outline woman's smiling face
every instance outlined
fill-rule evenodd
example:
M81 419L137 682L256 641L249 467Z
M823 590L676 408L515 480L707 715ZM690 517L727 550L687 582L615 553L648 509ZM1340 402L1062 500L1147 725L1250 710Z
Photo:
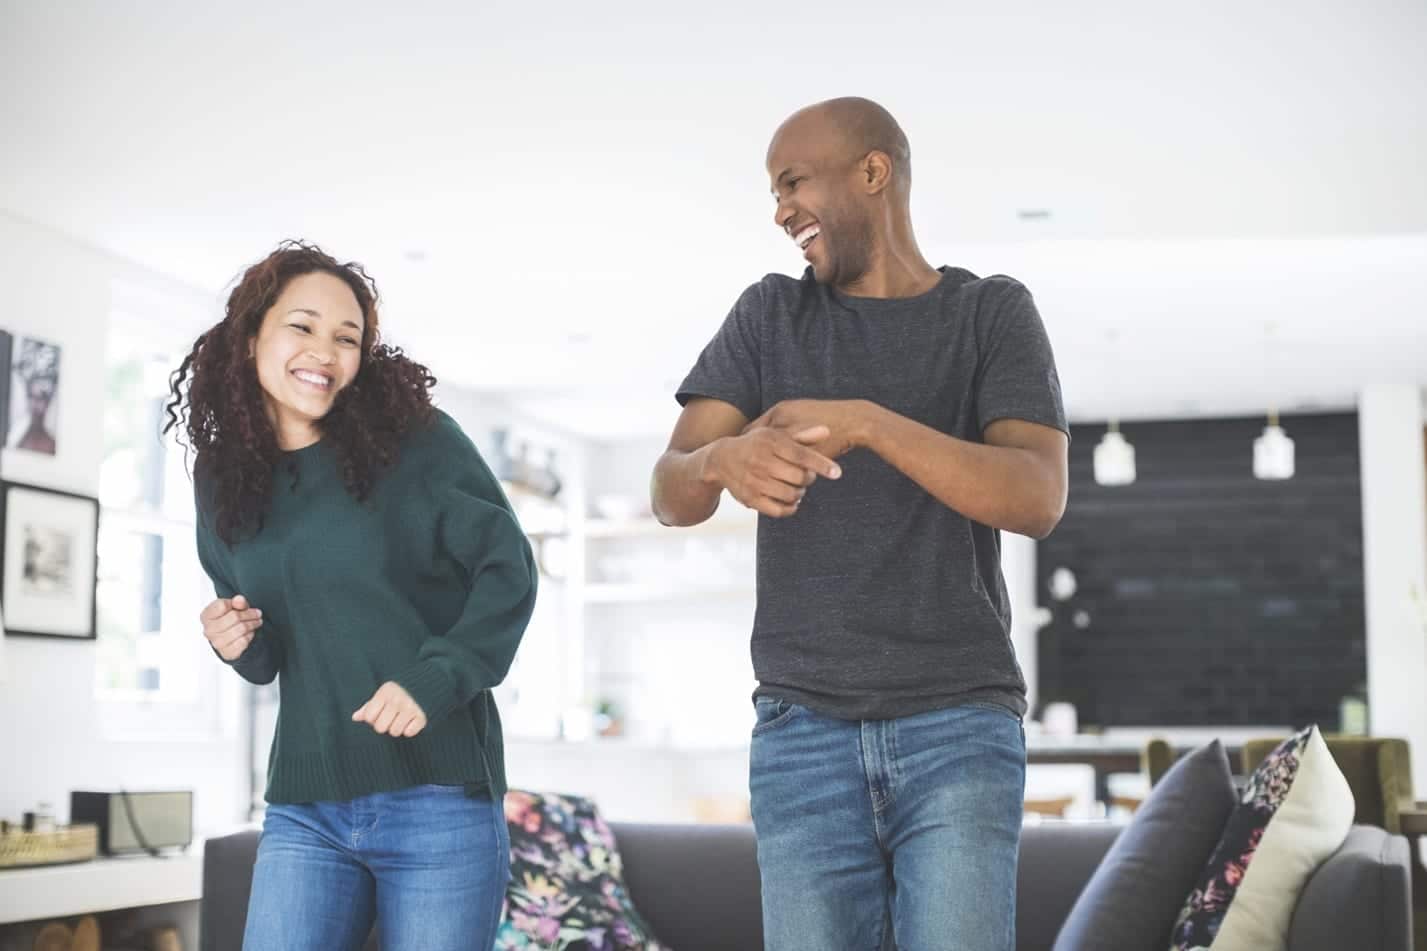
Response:
M355 380L361 366L365 324L360 304L349 286L340 278L324 272L313 272L292 278L265 315L258 332L251 342L251 350L269 419L283 448L298 448L318 437L317 423L329 413L338 394Z

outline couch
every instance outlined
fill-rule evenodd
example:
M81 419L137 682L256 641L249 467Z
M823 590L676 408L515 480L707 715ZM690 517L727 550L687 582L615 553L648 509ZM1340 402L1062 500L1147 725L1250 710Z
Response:
M657 935L676 951L751 951L762 947L758 875L754 834L749 825L653 825L612 823L632 898ZM1376 827L1354 826L1345 844L1312 876L1298 904L1289 935L1289 951L1411 951L1411 914L1407 841ZM1119 831L1113 824L1048 822L1025 827L1021 848L1017 918L1017 951L1050 951L1062 921ZM240 950L258 833L249 831L208 840L205 847L200 951L236 951Z

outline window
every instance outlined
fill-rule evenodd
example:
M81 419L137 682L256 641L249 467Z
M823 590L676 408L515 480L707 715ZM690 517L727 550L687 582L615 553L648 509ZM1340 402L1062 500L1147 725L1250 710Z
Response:
M188 342L173 332L161 332L142 321L118 313L112 317L107 341L104 417L104 446L100 477L97 693L101 700L128 706L163 707L163 733L182 722L182 732L212 729L216 722L215 681L217 669L197 625L196 616L213 592L200 567L194 545L195 515L184 450L170 436L162 436L170 373L177 367ZM185 717L175 717L176 707L185 707Z

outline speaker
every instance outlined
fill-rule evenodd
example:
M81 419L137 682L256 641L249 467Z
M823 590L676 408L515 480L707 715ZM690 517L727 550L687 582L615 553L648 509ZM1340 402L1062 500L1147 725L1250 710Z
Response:
M192 841L192 791L108 792L75 791L70 794L70 823L89 822L98 825L101 851L109 855L148 851L166 848L186 848Z

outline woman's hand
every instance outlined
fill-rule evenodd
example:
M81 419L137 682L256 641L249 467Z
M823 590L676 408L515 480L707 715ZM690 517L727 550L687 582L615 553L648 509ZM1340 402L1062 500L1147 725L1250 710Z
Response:
M352 721L370 724L376 733L399 737L414 737L427 725L427 719L423 710L399 684L389 681L380 687L370 699L352 715Z
M262 624L262 611L251 607L244 596L238 595L230 599L215 599L200 614L204 635L214 649L226 661L231 662L237 660L252 642L258 629Z

